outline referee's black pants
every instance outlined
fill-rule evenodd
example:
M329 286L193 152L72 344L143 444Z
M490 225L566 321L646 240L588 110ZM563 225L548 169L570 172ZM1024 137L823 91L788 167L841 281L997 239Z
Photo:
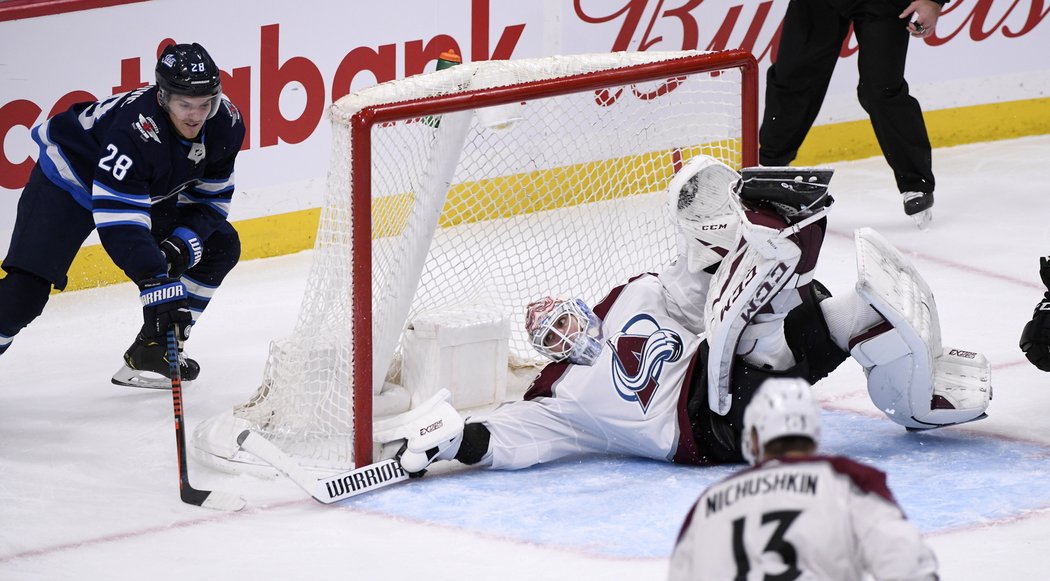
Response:
M794 160L821 107L844 41L852 22L859 47L859 83L857 90L859 101L869 116L877 139L886 160L893 171L899 191L933 192L935 184L932 168L931 148L920 105L909 93L904 74L910 35L906 29L907 20L897 18L908 4L906 0L863 0L845 13L839 11L831 0L792 0L787 8L775 63L767 71L765 108L760 133L760 164L770 166L784 166Z

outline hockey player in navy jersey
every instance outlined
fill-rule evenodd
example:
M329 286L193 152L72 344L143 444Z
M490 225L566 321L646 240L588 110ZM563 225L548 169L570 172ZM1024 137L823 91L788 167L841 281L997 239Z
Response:
M671 556L668 579L674 581L713 579L823 579L843 581L870 578L880 580L937 580L937 559L914 524L909 522L894 498L881 471L844 457L817 455L821 434L820 410L805 380L780 378L768 380L760 387L744 414L742 452L754 468L742 470L705 490L687 515Z
M66 287L68 270L83 241L95 228L110 259L139 287L145 323L124 355L124 366L113 376L113 383L147 387L169 387L165 335L169 328L176 328L183 381L195 380L200 371L198 363L180 354L191 327L240 256L239 236L227 219L234 187L234 165L246 131L237 108L222 95L219 68L200 44L178 44L166 46L156 64L156 84L94 102L79 103L34 128L32 134L40 147L40 157L20 198L9 251L2 264L7 276L0 280L0 355L9 349L17 333L41 314L52 288L61 290Z
M419 473L437 459L500 469L517 469L582 453L624 454L693 465L742 462L740 443L744 410L755 390L769 378L800 377L813 385L851 356L866 370L870 398L891 420L911 430L929 429L983 418L991 393L988 361L977 352L943 348L933 294L909 262L877 233L863 228L857 232L858 278L856 286L834 296L813 277L832 199L827 190L832 170L807 168L748 168L741 174L703 155L688 162L667 188L680 228L678 261L656 274L641 274L613 290L591 309L582 299L543 298L527 306L526 329L534 347L552 361L535 377L524 398L463 420L448 403L430 401L432 412L409 411L402 426L375 432L376 441L390 443L406 472ZM397 420L383 421L384 426L397 426Z

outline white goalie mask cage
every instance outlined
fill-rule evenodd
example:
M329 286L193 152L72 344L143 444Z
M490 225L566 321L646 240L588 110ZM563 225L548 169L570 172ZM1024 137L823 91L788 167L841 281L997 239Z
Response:
M561 299L546 297L529 305L527 309L527 329L532 346L540 353L555 362L567 360L575 364L592 365L600 354L602 349L602 336L600 320L581 298ZM573 331L567 333L562 330L572 326Z

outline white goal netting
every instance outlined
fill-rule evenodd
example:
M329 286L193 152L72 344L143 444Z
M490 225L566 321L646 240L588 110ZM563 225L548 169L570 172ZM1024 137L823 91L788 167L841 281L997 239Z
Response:
M248 402L197 427L193 442L201 452L228 459L237 451L228 438L250 425L307 466L342 470L354 466L354 447L372 436L355 431L354 406L383 392L385 380L396 379L402 332L418 314L438 310L498 312L511 320L510 357L515 364L526 365L537 361L523 334L523 311L529 300L552 294L583 297L592 304L634 274L658 269L676 256L674 221L663 192L677 167L701 152L739 168L746 147L742 99L743 74L738 59L719 65L719 55L688 51L669 53L617 53L471 63L371 87L344 97L331 108L333 137L327 189L308 282L294 333L273 342L260 388ZM393 113L383 114L392 103L402 105Z

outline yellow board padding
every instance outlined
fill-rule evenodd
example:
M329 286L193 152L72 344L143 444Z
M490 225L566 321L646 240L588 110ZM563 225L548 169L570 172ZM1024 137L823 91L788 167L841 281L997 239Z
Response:
M1050 98L1043 98L928 111L923 113L932 147L936 148L1038 135L1050 134ZM830 162L859 160L882 155L869 120L864 120L812 127L793 164L797 166L812 166Z
M320 214L320 208L293 212L234 222L240 238L242 248L241 261L289 254L313 248ZM88 245L79 251L71 266L66 290L78 290L125 282L129 280L125 275L112 261L101 245Z
M450 189L438 225L443 228L569 207L580 204L606 201L641 193L653 192L663 189L674 173L675 159L688 159L700 153L721 157L725 163L739 167L739 140L728 139L693 147L653 152L621 158L582 163L548 169L457 184ZM372 210L373 238L399 235L406 226L415 195L408 193L382 197L374 201ZM618 182L609 185L608 176L622 176Z
M1037 135L1050 134L1050 97L930 111L924 113L933 148ZM463 200L479 194L503 200L499 212L522 213L562 206L569 194L579 194L581 189L597 189L600 182L597 176L612 169L605 164L618 164L633 167L646 162L644 156L559 168L556 182L539 196L532 195L516 181L525 176L513 176L461 185L449 193L450 208L442 222L442 227L500 216L480 217ZM320 210L311 209L234 222L242 241L242 260L289 254L313 248ZM868 158L882 155L868 120L813 127L794 164L804 166ZM67 290L90 288L126 281L126 277L115 267L100 245L81 248L71 268ZM373 211L375 222L388 224L385 230L376 231L375 236L391 235L403 226L403 222L387 220L385 213L396 216L409 200L392 195L385 204L377 204ZM653 184L670 179L671 166L665 163L657 172L630 172L638 191L653 191ZM623 187L605 194L617 195L630 190L626 182ZM739 151L735 144L728 144L720 151ZM683 152L683 158L687 159L697 152Z
M439 224L442 228L475 222L505 218L568 207L580 204L607 201L641 193L656 192L664 188L675 172L675 152L678 160L687 159L701 153L731 158L722 160L729 164L739 166L739 140L725 140L683 149L652 152L615 159L590 162L459 184L450 190ZM618 182L609 184L608 176L621 176Z

